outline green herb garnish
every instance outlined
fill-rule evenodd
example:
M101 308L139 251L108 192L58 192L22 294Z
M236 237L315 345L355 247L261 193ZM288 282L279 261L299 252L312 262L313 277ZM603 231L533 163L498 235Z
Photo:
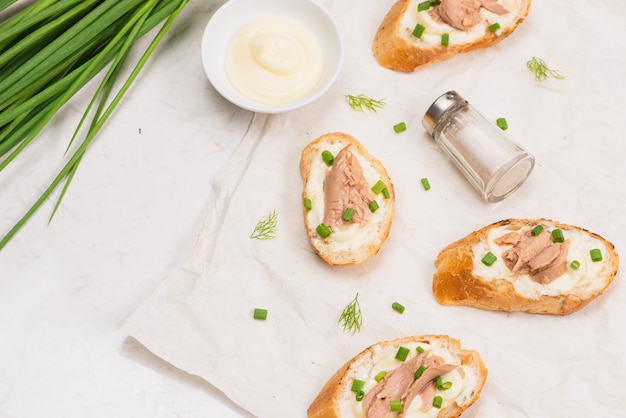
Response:
M550 69L546 63L546 62L541 59L536 57L531 57L533 58L526 63L527 67L535 76L535 80L539 82L546 80L551 77L557 79L563 79L566 77L559 71Z
M275 209L266 216L260 219L256 225L250 237L251 239L268 240L275 238L276 236L278 220L278 215Z
M263 321L267 319L267 315L268 311L265 309L259 308L255 308L253 312L253 318L256 320L263 320Z
M354 110L362 112L366 110L376 113L378 109L383 108L386 104L384 99L379 100L368 97L363 94L361 94L356 96L352 95L347 95L345 96L347 104Z
M360 332L362 324L362 315L357 293L355 297L344 309L339 317L338 324L342 326L344 332L350 332L353 336L356 332Z

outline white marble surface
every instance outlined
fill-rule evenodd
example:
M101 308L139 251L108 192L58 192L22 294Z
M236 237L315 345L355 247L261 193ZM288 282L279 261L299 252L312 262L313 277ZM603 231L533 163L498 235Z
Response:
M236 108L216 94L204 76L199 55L201 32L220 1L191 1L104 130L88 152L53 221L46 225L55 199L48 202L0 253L0 416L4 418L51 417L248 417L207 382L175 369L146 350L119 328L121 320L146 298L167 272L186 259L194 247L196 232L211 198L210 182L215 172L223 165L246 131L253 114ZM64 162L63 153L89 95L78 96L5 172L0 173L0 234L5 234L47 186Z

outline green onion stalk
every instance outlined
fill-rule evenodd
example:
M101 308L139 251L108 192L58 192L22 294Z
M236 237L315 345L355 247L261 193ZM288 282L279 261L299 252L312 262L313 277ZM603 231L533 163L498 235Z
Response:
M0 174L37 136L68 101L97 75L102 77L68 145L68 152L84 125L86 131L80 143L51 183L23 216L0 240L0 251L40 207L57 187L63 186L50 217L52 219L87 149L111 115L177 17L189 0L36 0L18 11L9 8L17 0L0 0ZM118 80L120 71L125 65L131 49L138 40L159 25L161 25L125 80Z

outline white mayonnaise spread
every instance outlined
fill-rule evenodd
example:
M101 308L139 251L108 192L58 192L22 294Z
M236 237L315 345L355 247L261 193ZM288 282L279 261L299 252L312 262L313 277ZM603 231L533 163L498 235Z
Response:
M603 242L580 230L574 230L562 229L564 239L570 241L567 259L567 269L565 273L547 284L541 284L535 281L527 274L512 275L502 259L502 253L512 246L495 244L494 240L512 231L504 226L500 226L489 231L487 241L480 241L472 247L474 258L474 267L473 274L490 280L503 278L512 283L517 293L527 298L536 299L544 295L553 296L568 294L576 294L582 297L595 294L603 288L605 281L595 279L606 276L611 267L606 261L607 253L606 248ZM497 258L493 265L487 266L480 261L487 252L493 253ZM592 262L590 255L590 250L596 248L601 249L603 260L599 262ZM573 260L577 260L580 264L579 269L573 269L570 265ZM550 231L555 229L554 225L547 223L543 225Z
M366 356L351 366L347 373L348 377L346 385L343 390L339 404L339 416L363 418L362 402L356 400L355 393L351 391L351 384L354 379L365 381L366 383L363 389L366 394L377 384L375 376L382 371L389 372L401 366L405 362L395 359L399 347L386 347L376 346L370 356ZM479 378L471 367L457 367L453 370L440 376L443 381L452 383L451 387L444 391L439 391L435 394L442 397L442 409L453 403L462 404L470 399L478 382ZM410 350L406 361L418 355L417 346L422 347L425 351L441 357L449 364L461 365L461 361L456 354L445 347L422 342L413 342L402 345ZM421 410L421 401L420 396L416 396L405 412L406 418L430 418L438 416L440 409L432 408L427 411ZM396 418L398 413L389 411L387 418Z
M319 83L325 67L323 51L318 41L312 33L294 21L276 17L256 19L247 24L236 34L229 47L225 65L226 74L235 89L250 100L271 105L282 105L291 103L307 95Z
M392 208L389 199L385 199L381 193L374 196L379 208L372 215L368 222L363 227L355 223L348 226L339 231L333 231L326 241L333 244L335 251L347 250L357 248L365 242L376 242L378 235L378 226L385 217L387 211ZM327 166L321 156L321 151L328 150L335 156L345 147L345 143L338 142L334 144L327 144L321 149L319 158L314 158L310 168L310 174L303 194L312 201L312 209L307 212L306 221L310 229L314 231L324 218L324 180L332 167ZM374 166L363 156L355 152L354 154L363 170L363 175L370 188L380 179L380 175Z
M412 33L415 27L418 23L424 26L424 32L419 39L425 46L434 46L441 45L441 34L449 34L449 44L460 44L472 42L488 33L488 27L497 22L502 28L511 26L518 16L513 12L500 15L491 12L481 6L480 13L483 18L482 21L466 31L458 30L442 21L436 20L432 17L430 10L418 11L416 6L424 0L411 0L409 4L399 26L402 35L410 39L414 42L418 39ZM498 2L508 10L515 10L514 0L501 0ZM494 32L498 36L502 35L502 30L500 29Z

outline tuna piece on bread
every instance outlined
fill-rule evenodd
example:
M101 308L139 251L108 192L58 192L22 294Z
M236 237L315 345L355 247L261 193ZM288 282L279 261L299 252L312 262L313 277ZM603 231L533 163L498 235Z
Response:
M612 244L601 236L579 227L568 225L545 219L508 219L484 227L449 245L440 252L435 261L436 271L433 277L432 288L435 297L442 305L463 305L487 310L516 311L545 314L564 315L577 311L602 294L613 280L618 270L619 258Z
M322 135L304 148L301 155L300 172L303 183L303 206L305 226L312 246L322 259L332 265L351 265L359 263L378 252L388 235L394 212L395 195L392 183L382 163L370 155L360 142L351 136L339 131Z
M448 59L460 53L494 45L512 33L528 14L532 0L444 0L438 1L410 0L398 0L384 18L375 35L372 46L373 53L381 66L398 71L410 72L420 67L431 63Z
M444 335L423 335L406 337L374 344L351 359L328 380L308 409L308 418L368 418L387 417L390 409L397 411L394 416L401 418L422 417L454 418L459 416L478 399L487 377L487 370L478 352L462 348L459 341Z

